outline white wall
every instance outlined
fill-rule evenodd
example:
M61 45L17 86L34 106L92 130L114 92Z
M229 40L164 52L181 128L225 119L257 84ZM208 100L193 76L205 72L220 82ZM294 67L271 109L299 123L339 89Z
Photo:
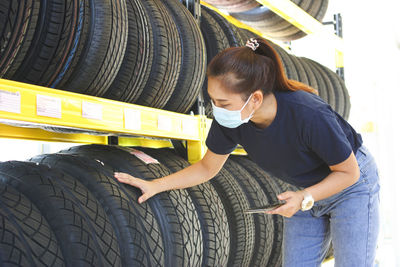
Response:
M332 20L333 13L341 12L343 20L343 34L345 47L344 60L346 84L351 97L352 107L349 121L362 135L366 144L375 156L380 170L381 182L381 204L382 221L380 241L378 252L379 266L400 266L400 232L398 228L400 224L400 177L399 173L400 161L400 143L399 139L400 121L400 62L400 1L354 1L336 0L329 2L329 8L324 20ZM321 44L318 39L310 36L291 44L296 55L304 55L320 62L334 69L335 65L332 48ZM368 133L366 125L373 125L373 131Z

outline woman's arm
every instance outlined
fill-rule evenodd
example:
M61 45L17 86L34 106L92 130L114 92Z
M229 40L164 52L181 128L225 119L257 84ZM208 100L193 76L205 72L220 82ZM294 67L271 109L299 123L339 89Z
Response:
M330 166L331 172L325 179L318 183L305 189L308 192L312 195L315 201L321 200L331 196L354 184L356 182L357 182L360 176L360 172L356 158L353 152L352 152L348 159L338 164Z
M203 159L188 167L172 174L167 176L150 181L146 181L142 179L137 178L125 173L115 173L115 177L121 182L140 188L143 194L139 199L139 203L145 201L154 195L164 191L175 189L180 189L194 186L206 182L215 176L220 170L230 154L222 155L216 154L209 150L208 150L203 158Z
M315 202L329 197L354 184L360 178L360 173L356 157L352 151L351 155L344 161L338 164L330 166L332 172L324 179L320 182L312 186L305 188L304 190L310 193L313 197ZM278 195L278 199L286 201L286 204L274 210L266 213L271 214L279 214L286 217L292 217L297 211L301 209L301 204L304 197L302 191L292 192L294 191L288 191Z

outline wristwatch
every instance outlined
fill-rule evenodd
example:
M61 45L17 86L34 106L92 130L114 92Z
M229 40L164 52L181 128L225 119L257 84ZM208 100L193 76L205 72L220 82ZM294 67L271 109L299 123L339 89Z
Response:
M301 190L302 194L303 194L304 198L301 204L301 210L304 211L310 210L313 206L314 204L314 200L311 194L305 190Z

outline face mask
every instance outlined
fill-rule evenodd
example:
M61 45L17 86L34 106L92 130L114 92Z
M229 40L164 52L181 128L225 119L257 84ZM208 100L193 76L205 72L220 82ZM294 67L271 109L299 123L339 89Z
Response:
M241 117L241 112L247 104L251 98L252 93L246 102L240 110L235 110L233 111L222 108L215 106L213 102L211 100L212 104L213 112L214 117L219 124L225 127L230 128L235 128L239 126L244 123L246 123L252 118L254 111L250 114L248 118L242 120Z

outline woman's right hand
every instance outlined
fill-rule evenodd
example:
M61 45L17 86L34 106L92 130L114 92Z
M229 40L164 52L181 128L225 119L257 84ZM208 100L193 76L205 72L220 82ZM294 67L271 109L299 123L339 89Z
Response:
M158 187L157 189L157 184L151 181L145 181L145 180L134 177L126 173L116 172L115 171L114 175L116 179L120 182L128 184L134 186L138 188L142 191L142 195L139 198L137 202L142 203L151 197L159 192Z

